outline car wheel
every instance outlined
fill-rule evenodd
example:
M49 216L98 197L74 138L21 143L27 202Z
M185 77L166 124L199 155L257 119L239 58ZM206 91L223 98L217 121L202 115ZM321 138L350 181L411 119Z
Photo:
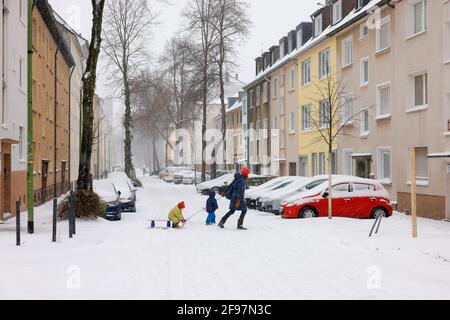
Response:
M300 218L304 219L308 219L315 218L318 216L316 210L314 208L310 207L304 207L300 212Z
M385 218L389 217L388 216L388 213L386 209L382 207L376 207L378 208L374 208L371 213L371 219L374 219L380 215L381 215Z

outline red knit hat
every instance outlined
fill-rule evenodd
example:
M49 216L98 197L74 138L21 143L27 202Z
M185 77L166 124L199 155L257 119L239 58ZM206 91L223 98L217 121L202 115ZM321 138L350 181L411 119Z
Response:
M246 167L244 167L241 172L242 175L244 176L248 176L250 173L250 169Z
M178 204L178 208L181 209L185 209L185 202L183 202L185 201L181 202Z

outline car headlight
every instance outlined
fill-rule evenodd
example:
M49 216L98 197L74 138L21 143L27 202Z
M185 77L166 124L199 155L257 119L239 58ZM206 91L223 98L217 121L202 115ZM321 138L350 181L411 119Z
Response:
M296 203L294 202L287 202L283 205L286 207L292 207L296 205Z

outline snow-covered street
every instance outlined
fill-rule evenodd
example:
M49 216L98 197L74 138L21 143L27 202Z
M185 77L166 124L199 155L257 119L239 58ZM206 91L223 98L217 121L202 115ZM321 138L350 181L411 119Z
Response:
M138 213L124 213L122 222L77 222L77 237L68 239L68 225L64 222L58 224L58 243L51 243L51 219L50 204L37 209L36 235L22 233L23 247L15 248L14 220L0 226L0 299L202 299L450 299L450 223L419 219L419 239L412 240L410 217L398 214L388 220L384 220L378 235L369 240L368 235L373 221L341 219L284 220L269 214L250 211L245 224L250 229L245 232L236 230L237 215L230 219L225 230L204 226L205 214L198 215L182 230L148 229L150 218L166 218L166 214L181 200L186 201L185 217L203 208L206 198L196 193L194 187L166 184L154 178L143 178L145 187L138 192ZM227 212L228 202L224 199L219 201L219 218ZM22 225L26 227L26 218L24 214Z

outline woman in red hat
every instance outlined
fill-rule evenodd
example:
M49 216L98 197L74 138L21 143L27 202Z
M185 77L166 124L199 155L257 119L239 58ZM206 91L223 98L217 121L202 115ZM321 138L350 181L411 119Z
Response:
M220 220L219 227L223 229L226 222L236 211L241 211L240 217L238 221L238 230L245 230L247 229L243 226L245 217L247 212L247 206L245 200L245 191L247 187L246 181L251 171L246 167L244 167L241 172L235 174L233 183L228 188L224 195L226 198L230 200L230 211Z

